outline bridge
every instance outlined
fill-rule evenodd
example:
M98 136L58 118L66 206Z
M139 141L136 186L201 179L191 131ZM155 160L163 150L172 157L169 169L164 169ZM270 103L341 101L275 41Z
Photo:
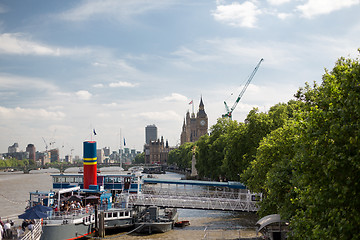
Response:
M175 180L153 179L145 178L142 193L138 195L129 195L129 202L131 206L151 206L168 207L194 209L223 210L249 212L256 212L258 209L258 204L262 199L262 195L249 192L242 183L234 182L215 182L203 181L181 180Z
M59 173L64 173L66 169L76 167L80 168L83 167L83 163L81 162L81 163L72 164L68 164L48 165L35 165L15 166L11 167L13 166L0 167L0 170L5 170L10 171L10 169L13 169L15 171L23 171L24 173L28 173L32 170L51 168L57 169L61 172ZM105 167L112 167L116 166L117 167L121 165L118 163L98 163L97 166L98 169ZM127 165L122 167L126 168L131 167Z

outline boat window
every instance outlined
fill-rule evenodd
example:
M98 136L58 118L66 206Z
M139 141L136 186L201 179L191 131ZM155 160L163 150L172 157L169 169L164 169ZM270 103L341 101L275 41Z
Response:
M59 182L59 178L54 176L53 177L53 181L54 183L58 183Z
M66 182L73 183L74 181L74 177L66 177L65 180Z
M124 216L124 212L120 212L120 217Z
M77 183L82 183L83 181L82 182L83 178L81 177L75 177L74 182Z
M58 177L58 182L66 182L64 177Z

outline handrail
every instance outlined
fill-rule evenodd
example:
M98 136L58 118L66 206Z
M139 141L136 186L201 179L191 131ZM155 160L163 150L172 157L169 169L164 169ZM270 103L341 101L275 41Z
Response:
M24 240L39 240L42 234L42 226L41 221L36 221L32 230L28 231L21 239Z

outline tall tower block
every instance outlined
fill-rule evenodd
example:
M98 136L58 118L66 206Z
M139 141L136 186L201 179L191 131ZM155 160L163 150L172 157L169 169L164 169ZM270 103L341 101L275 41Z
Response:
M96 141L85 141L83 144L83 164L84 172L83 170L84 189L89 189L89 185L97 185L97 156Z

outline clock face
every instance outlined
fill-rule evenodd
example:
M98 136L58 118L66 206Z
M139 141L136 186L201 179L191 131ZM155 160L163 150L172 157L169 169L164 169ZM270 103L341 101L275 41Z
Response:
M204 121L206 120L201 120L200 123L201 126L204 126L206 122Z

